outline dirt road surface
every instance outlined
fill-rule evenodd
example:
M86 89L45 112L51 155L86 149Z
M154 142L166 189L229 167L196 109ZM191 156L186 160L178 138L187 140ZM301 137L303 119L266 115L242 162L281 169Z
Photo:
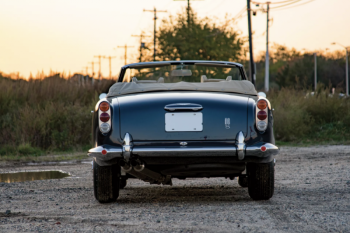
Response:
M62 170L72 174L71 178L14 183L0 183L0 232L21 232L25 231L46 232L350 232L350 146L319 146L304 148L282 148L276 162L276 180L274 197L268 201L254 201L250 199L246 188L239 187L237 181L221 178L203 179L173 180L173 186L164 186L150 185L138 180L129 180L126 188L120 192L120 197L116 203L100 204L93 198L92 175L91 165L87 163L76 164L16 166L0 164L0 172L7 172L28 170Z

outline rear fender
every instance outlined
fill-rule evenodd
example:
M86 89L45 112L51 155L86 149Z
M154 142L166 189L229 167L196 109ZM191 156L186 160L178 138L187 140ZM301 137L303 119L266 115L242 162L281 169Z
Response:
M95 107L92 119L92 130L93 144L95 145L112 144L116 145L120 144L121 146L122 142L120 138L114 139L112 135L114 135L113 132L116 131L119 135L120 130L119 113L119 105L117 99L118 98L104 98L97 102L96 106ZM111 116L111 129L108 133L104 134L99 130L99 125L98 112L100 103L104 101L106 101L110 104Z
M247 133L245 141L247 145L252 145L258 142L266 142L270 143L275 144L275 140L274 136L273 125L274 120L273 119L273 115L270 103L267 99L263 98L268 101L268 125L267 129L263 132L259 132L256 127L256 104L257 100L250 98L249 97L248 104L248 126Z

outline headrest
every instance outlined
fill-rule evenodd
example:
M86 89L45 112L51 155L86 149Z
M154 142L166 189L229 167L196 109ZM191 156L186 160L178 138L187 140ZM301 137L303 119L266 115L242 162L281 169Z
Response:
M155 80L139 80L135 77L133 77L132 80L132 82L137 83L157 83L157 81Z
M208 82L216 82L227 81L227 78L226 80L224 79L209 79L205 76L207 75L201 75L201 83ZM228 77L231 77L231 81L232 79L232 77L230 76Z

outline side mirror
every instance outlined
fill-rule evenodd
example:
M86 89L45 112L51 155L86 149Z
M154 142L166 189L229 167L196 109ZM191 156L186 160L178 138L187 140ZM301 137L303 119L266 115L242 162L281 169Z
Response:
M258 95L259 96L266 98L266 94L263 92L259 92Z
M103 93L99 95L99 99L102 100L100 99L106 98L107 94L105 93Z

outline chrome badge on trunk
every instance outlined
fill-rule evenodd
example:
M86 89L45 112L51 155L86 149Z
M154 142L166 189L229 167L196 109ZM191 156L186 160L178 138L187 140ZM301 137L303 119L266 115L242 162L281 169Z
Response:
M230 118L225 118L225 127L226 129L230 129Z

